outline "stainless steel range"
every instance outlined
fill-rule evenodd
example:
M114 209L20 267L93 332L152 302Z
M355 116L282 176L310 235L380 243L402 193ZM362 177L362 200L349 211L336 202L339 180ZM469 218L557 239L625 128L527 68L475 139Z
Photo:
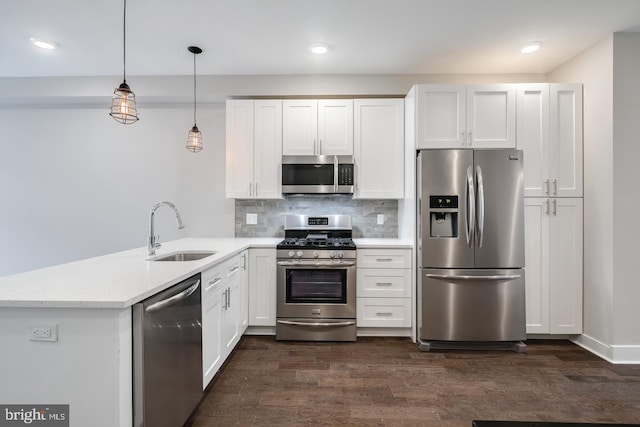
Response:
M351 217L347 215L326 215L322 216L288 215L285 219L285 238L277 247L277 311L276 340L329 341L356 341L356 246L352 239Z

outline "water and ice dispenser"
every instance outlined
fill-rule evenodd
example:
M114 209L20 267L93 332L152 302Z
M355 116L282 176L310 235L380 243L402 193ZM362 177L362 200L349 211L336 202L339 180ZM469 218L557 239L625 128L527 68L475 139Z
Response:
M458 238L458 217L459 213L458 204L458 195L443 195L441 196L430 196L429 207L430 205L430 220L429 224L430 230L430 237L443 238Z

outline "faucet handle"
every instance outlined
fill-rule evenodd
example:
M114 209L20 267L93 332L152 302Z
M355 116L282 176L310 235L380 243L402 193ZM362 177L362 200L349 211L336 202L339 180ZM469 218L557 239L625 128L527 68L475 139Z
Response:
M155 235L154 242L154 248L158 248L161 247L161 243L159 241L160 236L158 234L156 237Z

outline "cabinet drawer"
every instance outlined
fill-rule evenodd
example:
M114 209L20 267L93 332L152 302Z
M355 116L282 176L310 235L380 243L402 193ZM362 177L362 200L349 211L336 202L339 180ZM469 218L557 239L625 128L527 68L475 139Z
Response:
M357 268L411 268L411 249L357 249Z
M213 294L216 290L225 280L225 271L223 268L225 263L221 263L210 268L206 270L201 273L201 279L202 299L203 301Z
M411 298L359 298L357 300L357 327L411 327Z
M386 297L407 298L411 298L411 269L366 269L359 268L357 271L357 293L358 297L377 297L382 298Z

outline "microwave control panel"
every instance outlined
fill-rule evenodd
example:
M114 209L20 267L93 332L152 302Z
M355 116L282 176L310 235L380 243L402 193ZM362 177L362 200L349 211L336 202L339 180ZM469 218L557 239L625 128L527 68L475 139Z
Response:
M339 164L338 169L338 185L342 185L351 186L353 185L353 164Z

